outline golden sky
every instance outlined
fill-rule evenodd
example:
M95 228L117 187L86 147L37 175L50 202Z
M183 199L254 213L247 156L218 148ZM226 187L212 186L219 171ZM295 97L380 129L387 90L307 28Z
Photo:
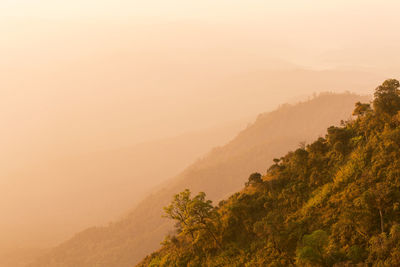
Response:
M2 0L0 4L0 12L1 16L12 16L25 17L30 16L54 18L95 17L109 16L113 17L124 16L149 16L174 19L179 18L205 18L222 19L240 17L247 19L259 19L267 16L281 16L286 14L298 16L329 12L340 14L353 13L354 16L359 16L360 14L375 13L382 11L388 11L388 7L398 7L398 1L394 0L379 1L377 0L334 0L319 1L309 0L219 0L185 1L183 0L148 0L146 1L138 0L30 0Z
M234 95L225 87L232 75L246 75L255 71L293 66L317 70L329 68L333 69L369 71L390 76L398 73L400 60L398 50L400 24L397 15L400 5L400 1L344 0L327 1L301 0L292 1L232 0L210 0L194 1L160 0L135 1L129 0L1 0L0 5L0 104L1 118L4 126L2 144L13 153L25 155L30 145L40 149L45 142L53 150L60 141L67 147L70 142L95 147L120 146L150 138L156 138L210 126L233 120L240 115L245 117L260 112L293 96L284 88L279 95L273 94L264 102L244 88L236 90ZM235 108L239 99L251 105L237 114ZM229 97L233 100L221 109L217 101ZM109 137L119 144L106 143ZM330 90L335 88L320 88L320 90ZM308 93L299 91L298 96ZM95 132L97 139L92 137Z
M398 16L400 1L368 0L275 0L63 0L0 0L0 172L0 182L13 183L5 171L29 171L27 166L39 162L45 165L56 158L130 146L137 143L219 126L245 118L254 118L258 114L272 109L289 100L297 100L314 92L346 90L369 94L383 78L397 77L400 72L400 21ZM36 185L33 174L30 180L21 182L29 192L29 185ZM24 203L14 203L16 210L23 212Z

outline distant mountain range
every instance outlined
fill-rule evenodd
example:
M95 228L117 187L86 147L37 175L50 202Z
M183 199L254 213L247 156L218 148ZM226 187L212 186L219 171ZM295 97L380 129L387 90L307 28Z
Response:
M373 102L355 102L353 118L342 122L340 126L330 126L324 135L307 144L303 143L297 148L276 159L264 174L252 173L241 190L232 194L216 204L212 204L203 191L195 195L187 189L175 195L165 210L166 217L175 222L175 232L165 237L161 248L148 256L136 267L205 266L270 266L305 267L316 266L323 267L356 266L400 266L400 101L400 82L394 79L388 79L375 89Z
M217 201L240 189L250 174L257 171L263 173L272 162L272 158L278 158L290 150L296 149L301 142L309 142L320 136L324 136L327 127L331 125L338 125L341 120L349 119L355 102L360 101L365 102L369 101L370 97L346 93L341 94L323 93L307 101L291 105L283 105L275 111L259 115L256 121L241 132L228 144L215 148L202 158L198 160L188 167L180 174L155 190L142 201L123 219L104 227L93 227L79 233L69 240L58 246L29 266L34 267L87 267L91 266L108 267L125 267L132 266L137 263L150 252L158 248L165 235L173 229L170 222L162 218L163 208L170 202L173 195L188 187L193 192L205 191L212 200Z
M213 147L229 140L249 122L245 119L224 125L183 134L177 136L111 150L107 150L53 159L30 166L25 166L18 171L10 172L3 171L0 192L2 196L1 210L4 217L0 223L0 267L17 267L31 260L51 247L66 239L78 231L94 225L104 225L110 221L123 217L156 186L179 173L188 165L205 154Z

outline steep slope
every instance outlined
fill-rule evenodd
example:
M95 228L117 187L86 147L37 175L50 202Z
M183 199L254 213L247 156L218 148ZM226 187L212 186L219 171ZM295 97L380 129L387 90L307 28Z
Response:
M251 174L244 189L214 207L206 199L203 192L192 198L188 189L176 196L166 211L170 218L176 220L178 232L164 241L162 249L146 258L139 266L288 266L400 266L400 83L392 79L386 81L375 90L373 105L357 102L353 114L358 117L343 123L340 127L332 126L328 128L326 136L295 150L276 160L263 177L258 173Z
M241 188L249 174L256 171L265 172L266 168L272 163L272 159L298 146L300 142L313 140L324 133L327 126L334 124L339 124L340 120L349 118L355 102L360 101L367 101L369 98L351 94L335 94L325 93L311 100L294 105L284 105L275 111L265 114L261 114L253 124L243 131L233 140L224 146L213 149L209 154L189 167L178 176L167 183L145 199L124 219L108 226L91 228L78 234L73 238L54 249L51 253L35 262L32 266L44 267L49 266L70 266L83 267L98 266L117 267L131 266L136 263L151 251L157 248L167 232L173 229L170 222L161 218L162 212L162 207L168 204L172 195L186 188L190 188L194 192L205 191L211 199L218 200Z

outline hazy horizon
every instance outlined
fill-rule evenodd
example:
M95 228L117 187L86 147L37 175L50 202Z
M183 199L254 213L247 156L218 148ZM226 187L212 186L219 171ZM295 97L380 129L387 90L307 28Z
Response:
M367 76L376 75L376 82L396 74L400 68L396 58L396 44L400 39L394 32L400 24L392 14L400 4L395 1L336 1L332 3L317 3L310 1L283 1L278 3L271 1L203 1L194 4L177 1L54 1L3 1L0 5L0 55L2 59L0 69L3 74L0 96L2 119L5 123L2 146L9 152L8 160L18 155L47 150L51 153L69 149L72 144L78 144L80 150L104 149L138 143L211 127L218 124L236 120L237 116L248 117L272 108L297 95L310 94L314 91L292 93L289 88L279 88L279 95L267 86L263 94L251 88L235 88L230 92L226 80L256 72L303 69L317 71L327 70L365 72ZM235 109L239 100L248 103L238 116ZM311 89L317 91L344 91L327 84L325 88ZM346 90L367 93L370 88L348 88ZM263 102L259 101L261 95L269 97ZM231 98L221 106L224 98Z
M58 201L63 203L67 214L79 209L79 203L85 203L84 190L91 191L90 184L97 176L89 177L84 175L107 175L107 161L94 161L89 164L100 167L95 173L75 164L89 155L103 155L107 151L130 149L149 143L172 139L180 144L175 137L184 136L183 140L198 140L199 144L187 150L176 151L176 164L168 170L167 175L142 183L147 190L182 170L191 162L214 146L228 141L240 130L239 126L251 121L260 113L272 110L284 103L293 102L316 93L349 91L359 94L372 94L372 90L386 78L396 78L400 72L400 57L398 50L400 22L397 15L400 5L399 1L344 1L316 2L311 0L291 1L248 1L208 0L193 2L174 0L165 1L55 0L2 0L0 4L0 118L1 124L0 193L3 197L4 224L12 225L18 218L22 230L31 221L43 221L38 227L48 227L48 237L52 235L51 229L44 220L57 212ZM144 167L153 163L148 155L142 169L133 171L130 178L135 187L124 193L141 196L140 181ZM97 216L102 219L92 219L97 223L116 219L118 201L122 201L115 192L108 196L115 210ZM69 232L79 231L81 226L93 223L88 219L71 218ZM47 215L23 211L26 202L40 209L41 203L47 205ZM53 162L64 162L64 175L55 176ZM69 210L65 196L69 192L76 192L76 198ZM115 179L121 179L130 167L126 161ZM42 167L49 163L48 171L34 172L35 165ZM94 192L92 200L101 199L101 191L105 186ZM113 177L103 178L103 185L113 184ZM126 201L121 209L133 205L133 198ZM47 243L55 244L64 241L57 237ZM208 138L196 136L198 132L207 133ZM157 159L157 166L163 166L163 159ZM35 231L37 225L32 225L31 232ZM119 170L116 162L112 167Z

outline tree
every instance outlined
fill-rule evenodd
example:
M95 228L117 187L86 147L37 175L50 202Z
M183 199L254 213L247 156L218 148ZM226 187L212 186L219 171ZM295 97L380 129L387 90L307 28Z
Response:
M374 187L370 188L364 195L365 201L371 208L377 210L379 217L379 222L381 234L385 232L385 223L384 219L385 211L391 208L393 199L392 189L387 182L382 182L380 183L376 183Z
M166 214L165 217L175 220L177 222L175 226L177 227L178 232L189 233L193 236L192 230L189 227L188 222L189 214L188 210L188 206L191 200L190 197L190 192L187 188L186 190L180 193L175 195L173 200L171 204L168 206L163 208Z
M304 236L302 241L303 245L298 251L297 256L299 262L309 263L316 267L316 265L323 266L328 266L328 263L326 250L329 240L328 234L322 230L315 230L312 234Z
M359 102L358 101L355 105L355 108L352 115L357 116L363 116L368 113L372 111L370 104L363 103Z
M400 266L400 98L399 81L389 79L376 89L374 105L357 103L353 114L358 119L348 121L337 127L330 127L325 137L276 159L264 178L258 173L253 173L249 178L245 188L224 201L215 209L205 201L205 194L192 199L188 191L181 198L187 218L181 228L191 229L196 242L190 242L190 237L178 237L183 248L176 258L171 259L168 263L174 263L180 260L181 266L305 266ZM219 249L211 245L213 233L216 240L220 241ZM173 254L174 250L168 247L160 251L164 255ZM190 210L205 210L205 216L200 216ZM178 201L170 210L180 206Z
M164 208L166 214L165 217L172 219L176 221L176 227L181 234L186 235L190 235L194 243L196 243L201 235L205 232L213 239L218 246L221 246L216 235L216 227L214 223L218 217L218 213L212 205L212 200L205 200L206 194L201 192L191 199L191 191L187 189L182 192L174 196L172 203L168 206Z
M400 109L400 91L399 89L400 85L398 80L393 79L389 79L384 81L382 85L378 86L375 91L373 105L377 113L382 114L387 114L391 116L395 115Z
M245 185L246 187L252 185L261 184L263 182L262 177L263 176L259 173L258 172L251 174L248 179L248 183L247 181Z
M368 261L376 266L399 266L400 262L400 252L399 248L400 240L400 227L398 224L394 224L391 228L389 234L383 233L374 236L370 239L369 244L369 257Z

